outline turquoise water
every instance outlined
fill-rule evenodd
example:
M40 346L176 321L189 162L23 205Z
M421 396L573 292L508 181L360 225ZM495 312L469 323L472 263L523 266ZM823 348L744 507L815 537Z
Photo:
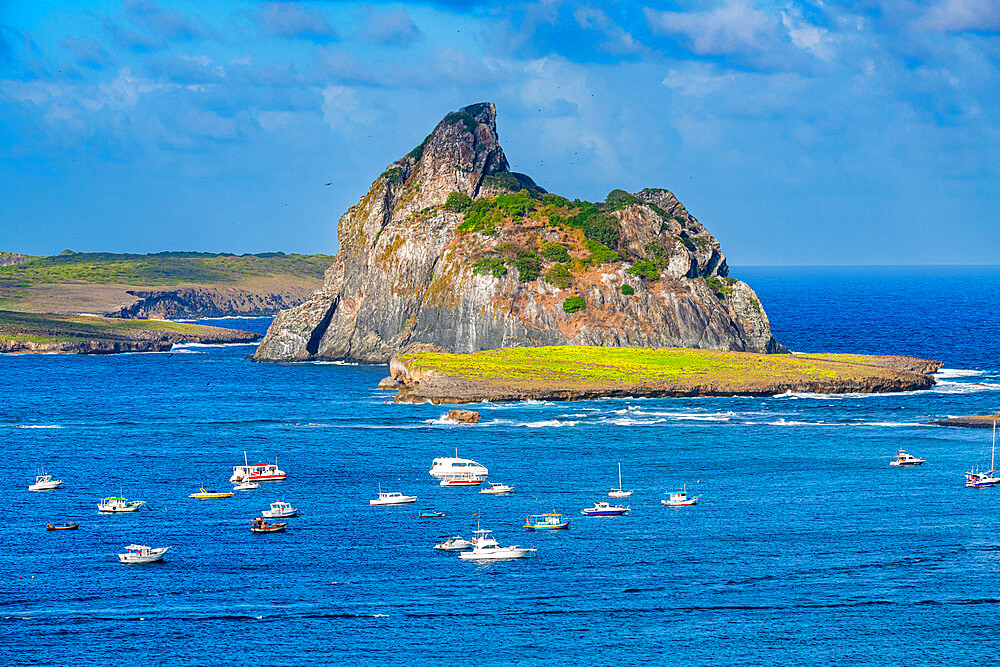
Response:
M991 654L1000 599L1000 489L965 489L961 473L989 455L989 432L925 426L932 417L1000 411L999 317L990 307L1000 285L999 269L760 269L734 270L758 290L780 341L795 351L904 352L942 359L947 369L931 391L884 396L721 398L480 405L480 425L444 424L442 406L396 406L374 388L386 368L333 364L273 365L248 362L249 347L183 347L172 353L101 357L1 356L0 432L9 469L0 497L9 514L0 541L0 663L105 664L139 660L188 664L388 664L426 664L482 658L513 664L697 664L748 663L923 664L973 662ZM430 548L439 537L471 533L479 522L503 542L537 547L535 559L476 566ZM504 498L439 487L427 474L432 459L457 449L517 489ZM228 499L200 502L186 497L200 486L222 490L245 449L255 458L276 458L289 479ZM626 517L588 518L578 514L615 484L620 460L633 511ZM285 534L252 535L248 520L279 498L302 509ZM131 542L174 546L161 565L121 566L114 554ZM550 535L522 531L524 516L553 509L572 515L571 529ZM148 501L150 509L132 515L98 516L97 499L119 492ZM378 485L421 497L413 507L368 507ZM667 510L658 504L665 490L684 485L703 499L697 507ZM50 493L28 493L25 488L42 465L67 483ZM900 446L929 460L920 468L899 470L886 464ZM45 522L79 520L79 532L48 533ZM444 510L443 519L416 519L418 509ZM225 322L263 330L266 320Z

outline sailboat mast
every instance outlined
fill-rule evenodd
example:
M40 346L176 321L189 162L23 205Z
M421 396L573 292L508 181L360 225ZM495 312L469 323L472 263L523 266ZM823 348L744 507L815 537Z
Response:
M618 486L619 491L622 490L621 469L621 465L619 461L618 463L618 470L619 484L619 488Z
M996 420L993 423L993 437L991 453L991 469L990 467L991 473L995 469L994 466L995 451L996 433Z

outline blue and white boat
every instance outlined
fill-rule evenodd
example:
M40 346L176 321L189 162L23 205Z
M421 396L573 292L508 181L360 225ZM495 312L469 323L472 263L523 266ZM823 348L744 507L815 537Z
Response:
M612 505L604 501L597 501L593 507L583 509L580 513L586 516L615 516L627 514L631 510L629 506Z
M532 515L528 516L524 528L528 530L555 530L568 528L570 521L562 514L554 512Z

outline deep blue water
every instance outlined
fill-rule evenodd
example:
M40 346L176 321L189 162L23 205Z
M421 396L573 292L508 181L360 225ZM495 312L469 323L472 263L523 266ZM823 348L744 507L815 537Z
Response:
M989 455L989 432L923 426L932 417L1000 411L999 316L993 307L1000 283L998 268L802 269L734 269L758 290L778 338L792 350L915 354L941 359L947 368L932 391L887 396L724 398L481 405L483 420L473 427L440 423L443 407L395 405L374 388L385 367L254 364L245 359L251 347L186 347L169 354L0 357L0 430L8 471L0 495L7 516L0 541L0 663L117 664L142 660L186 664L426 664L486 659L501 664L984 664L994 652L1000 597L1000 489L966 490L961 473ZM537 558L481 566L430 549L440 535L470 534L479 520L504 542L536 546ZM457 449L491 467L491 478L515 484L515 495L489 498L468 489L442 489L426 474L432 459ZM289 480L214 502L186 498L201 485L222 489L244 449L256 458L277 458ZM633 511L624 518L589 519L578 514L615 483L616 461L621 461ZM286 534L252 535L248 519L279 497L302 508ZM161 565L118 565L119 548L132 541L175 547ZM521 531L524 515L554 509L573 515L572 529L550 536ZM132 515L98 516L95 502L120 490L152 508ZM374 508L367 505L378 484L421 496L415 507ZM697 507L669 510L658 505L664 490L684 484L703 499ZM51 493L27 493L31 476L41 465L67 482ZM917 469L895 469L886 464L899 446L929 460ZM77 532L48 533L43 524L68 519L83 524ZM445 510L445 519L415 519L416 509ZM263 330L266 320L224 322Z

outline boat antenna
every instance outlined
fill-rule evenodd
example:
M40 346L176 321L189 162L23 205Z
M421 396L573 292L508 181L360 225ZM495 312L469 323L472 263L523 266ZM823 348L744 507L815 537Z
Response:
M248 467L248 462L246 449L244 452L245 463L245 467Z
M994 463L995 453L996 431L996 422L994 419L993 426L993 436L991 456L991 472L995 470Z

